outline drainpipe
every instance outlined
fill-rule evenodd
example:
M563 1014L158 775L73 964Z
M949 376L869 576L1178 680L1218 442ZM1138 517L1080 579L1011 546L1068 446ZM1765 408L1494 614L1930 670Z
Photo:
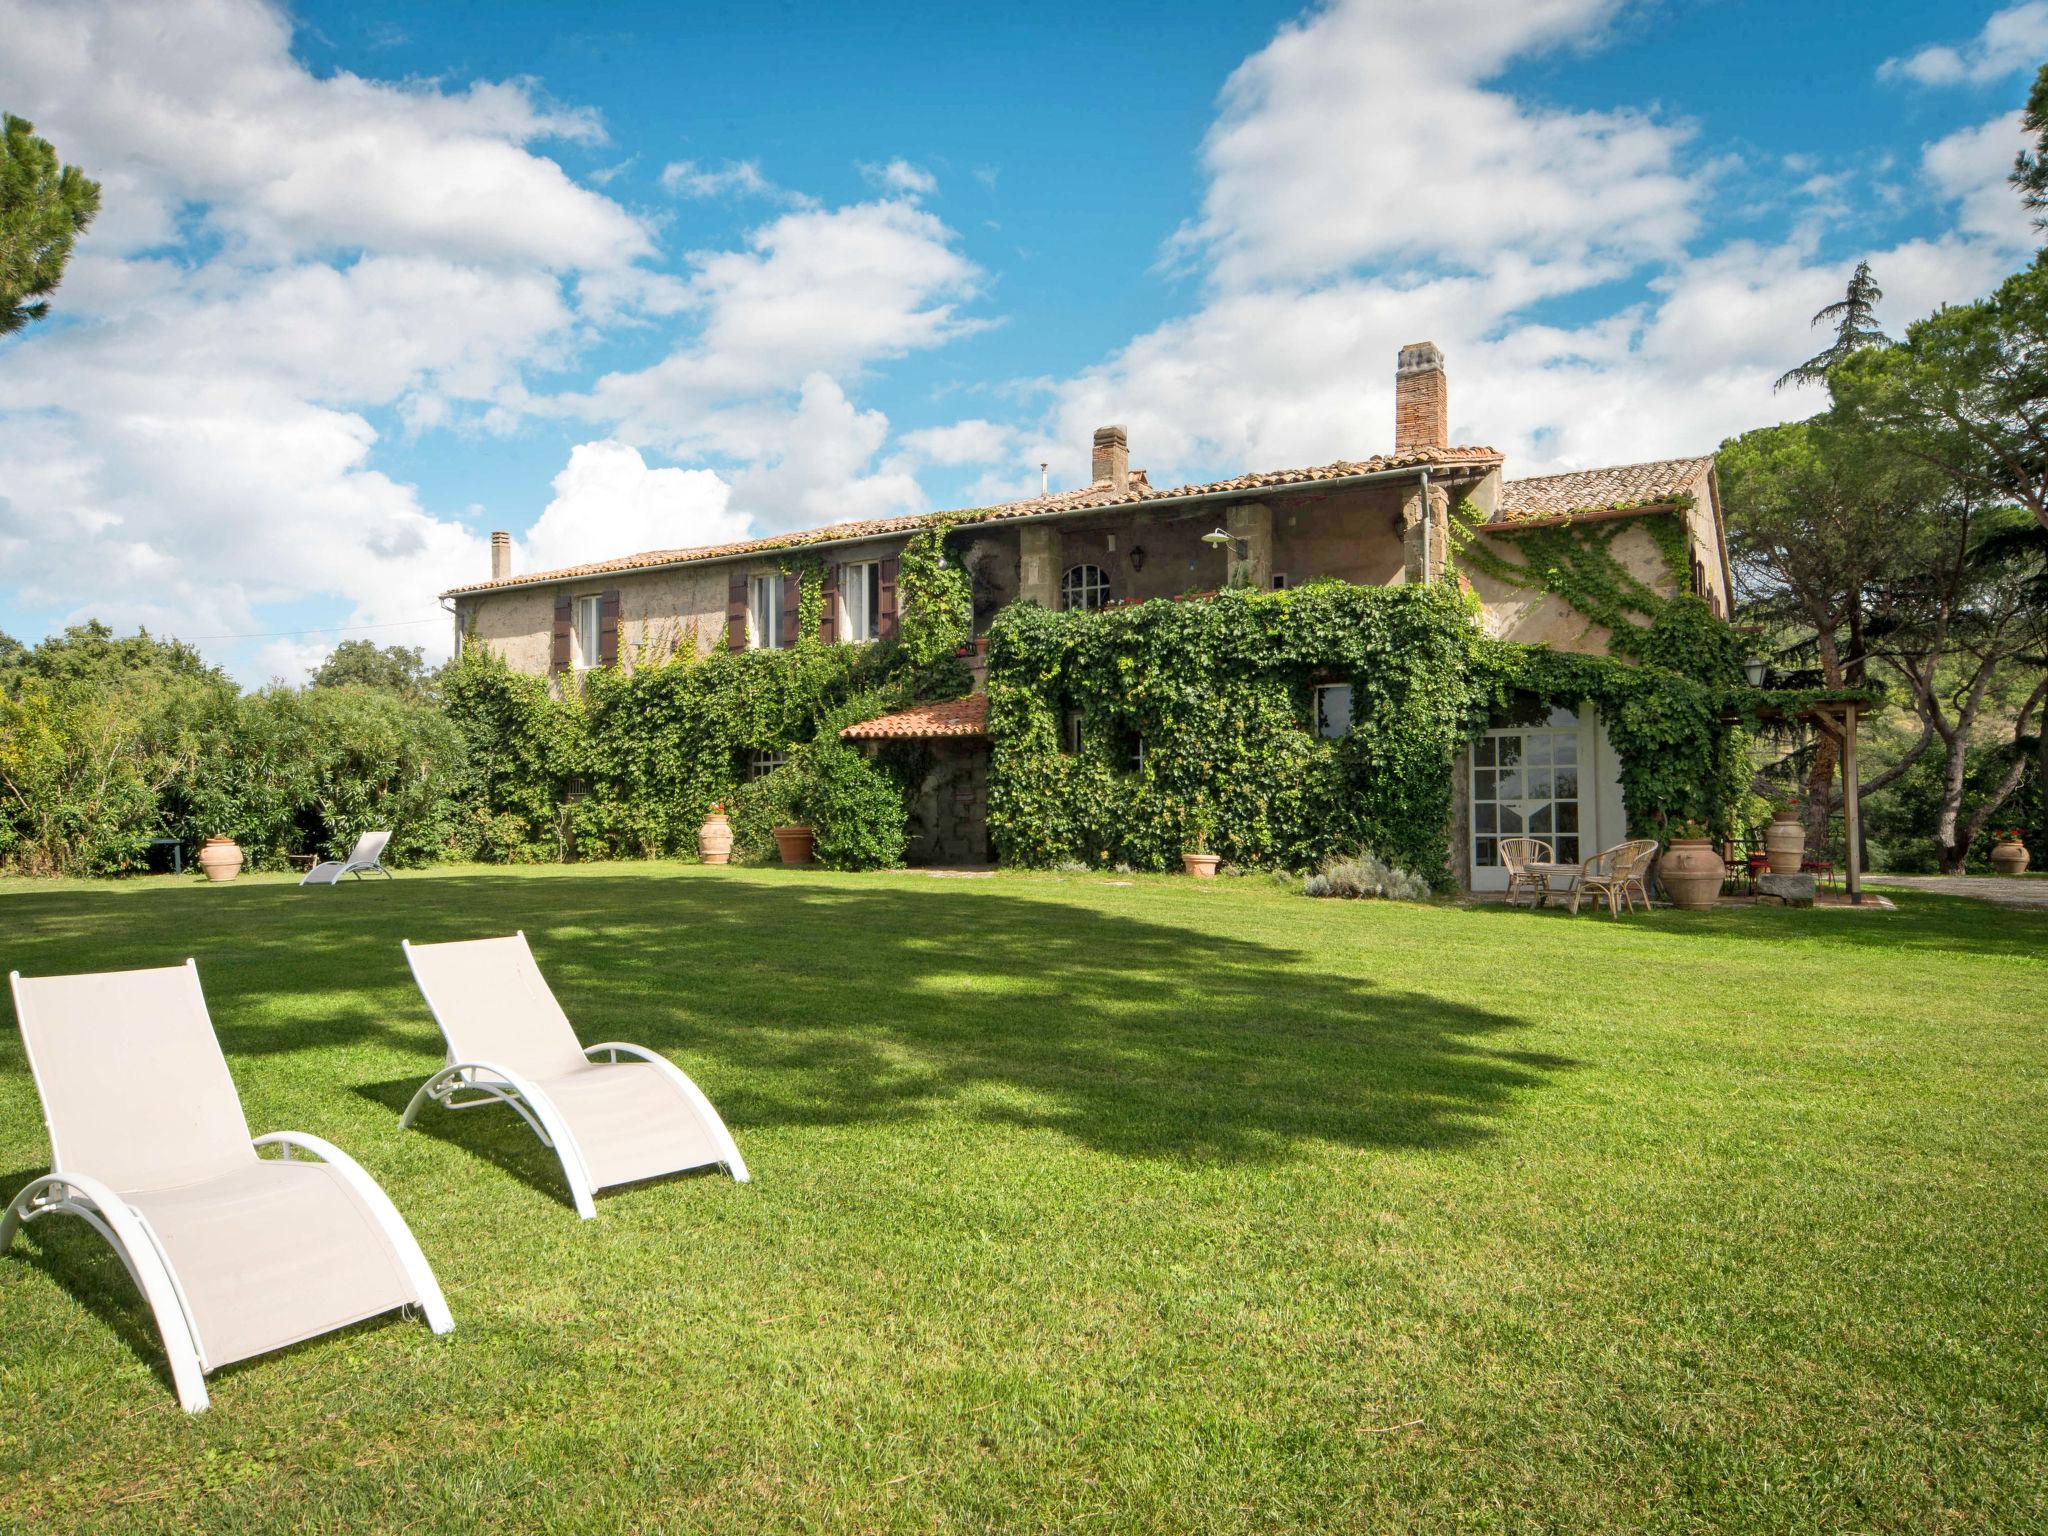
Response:
M1426 584L1431 580L1431 527L1433 516L1430 500L1430 471L1425 465L1421 470L1420 481L1421 542L1421 581Z

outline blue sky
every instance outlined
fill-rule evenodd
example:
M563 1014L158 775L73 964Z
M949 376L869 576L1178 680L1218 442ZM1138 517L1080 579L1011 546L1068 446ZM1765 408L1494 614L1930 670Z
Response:
M298 676L344 634L445 648L434 593L484 573L487 531L513 529L521 569L883 513L979 503L1084 479L1089 428L1119 420L1155 483L1365 455L1389 446L1394 350L1428 336L1448 354L1454 437L1505 449L1511 475L1704 451L1731 432L1814 408L1768 383L1806 351L1805 318L1868 256L1894 327L1941 302L1972 298L2031 255L2033 235L2002 182L2028 77L2048 55L2048 5L1765 4L1750 0L1356 0L1328 6L1045 5L993 16L958 7L685 7L614 3L588 19L557 6L0 0L0 98L106 184L106 202L46 323L0 348L0 629L29 639L90 614L189 636L247 681Z

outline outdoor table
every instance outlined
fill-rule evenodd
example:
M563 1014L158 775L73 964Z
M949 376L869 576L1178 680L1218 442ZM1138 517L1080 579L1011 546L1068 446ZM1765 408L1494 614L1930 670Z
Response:
M1577 863L1531 861L1524 866L1525 870L1543 877L1543 892L1536 905L1546 905L1550 894L1569 895L1571 884L1579 875L1582 867ZM1567 882L1563 890L1553 892L1551 877L1559 875L1567 877Z

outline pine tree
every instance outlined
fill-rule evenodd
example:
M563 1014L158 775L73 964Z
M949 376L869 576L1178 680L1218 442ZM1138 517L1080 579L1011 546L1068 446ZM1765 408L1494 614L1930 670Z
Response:
M86 228L100 207L100 187L74 166L60 166L54 147L34 134L30 122L8 113L0 121L0 337L15 331L49 312L44 296L57 288L77 235Z
M2018 192L2025 207L2037 215L2034 221L2035 228L2048 230L2048 203L2048 65L2043 65L2037 73L2021 116L2022 129L2035 137L2036 149L2033 153L2023 150L2017 153L2009 181Z
M1884 298L1867 262L1859 262L1849 281L1844 298L1822 308L1812 317L1811 327L1835 326L1835 339L1826 349L1777 378L1773 390L1818 381L1825 382L1828 372L1844 359L1865 348L1892 344L1875 318L1875 307Z

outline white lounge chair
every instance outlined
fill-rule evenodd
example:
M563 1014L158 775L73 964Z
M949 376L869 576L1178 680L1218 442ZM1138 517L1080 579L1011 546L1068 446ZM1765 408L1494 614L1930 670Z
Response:
M722 1165L736 1182L748 1182L749 1172L725 1124L696 1084L670 1061L642 1047L619 1041L582 1047L520 932L512 937L401 946L448 1046L447 1065L420 1087L400 1119L403 1128L431 1101L452 1110L508 1103L558 1156L578 1214L591 1220L597 1190L705 1166Z
M381 856L391 836L389 829L362 834L344 860L319 862L302 878L301 886L312 884L336 884L344 874L354 874L359 880L366 871L382 872L388 880L392 875L381 865Z
M111 1244L154 1313L181 1405L196 1414L209 1404L204 1377L219 1367L415 1304L437 1335L454 1327L442 1293L408 1228L380 1187L348 1156L319 1137L286 1131L253 1140L207 1012L194 963L178 967L27 980L10 974L14 1005L52 1142L51 1172L30 1182L0 1216L0 1253L8 1249L21 1223L59 1214L80 1217ZM267 1145L281 1149L277 1159L258 1156Z

